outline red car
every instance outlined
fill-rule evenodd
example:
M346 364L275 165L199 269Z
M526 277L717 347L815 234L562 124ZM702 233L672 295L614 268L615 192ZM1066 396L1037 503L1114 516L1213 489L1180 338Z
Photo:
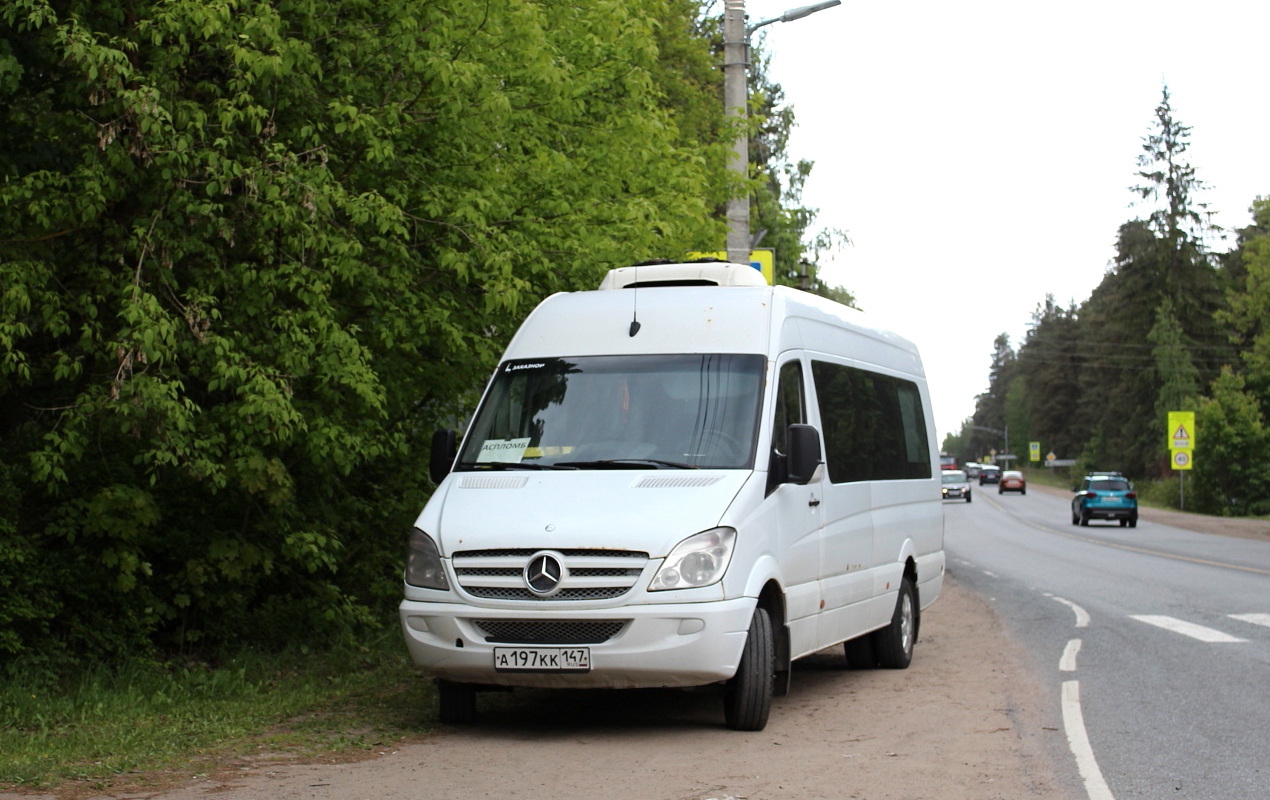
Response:
M1022 473L1018 471L1004 471L998 484L998 490L999 494L1009 491L1017 491L1022 494L1026 494L1026 481Z

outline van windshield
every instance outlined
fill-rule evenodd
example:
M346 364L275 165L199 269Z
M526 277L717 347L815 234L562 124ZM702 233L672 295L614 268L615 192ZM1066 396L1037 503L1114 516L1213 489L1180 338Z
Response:
M500 365L487 396L474 419L455 469L461 471L494 469L751 468L764 380L765 357L753 354L674 354L670 355L594 356L510 361Z

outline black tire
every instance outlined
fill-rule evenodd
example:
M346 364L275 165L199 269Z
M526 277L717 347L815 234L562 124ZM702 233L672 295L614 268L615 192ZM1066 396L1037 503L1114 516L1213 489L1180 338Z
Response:
M1136 528L1137 523L1138 519L1135 515L1134 517L1130 518L1129 523L1129 528Z
M1020 492L1022 495L1026 495L1026 488L1020 490Z
M1074 510L1071 515L1071 525L1075 526L1079 524L1079 518L1076 512Z
M1088 526L1089 522L1089 515L1083 508L1080 514L1079 524L1082 526Z
M902 579L895 609L891 623L887 626L873 633L873 642L879 666L890 669L905 669L910 666L919 623L919 611L914 587L911 581L906 577Z
M968 503L972 502L972 498L970 493L968 491L964 500Z
M438 698L438 715L440 723L451 724L468 724L476 721L476 688L471 684L455 682L436 678Z
M774 678L774 640L771 621L766 609L758 606L753 615L746 642L736 674L727 684L724 699L725 720L729 728L742 731L761 731L766 726L772 702Z
M843 642L844 652L848 668L853 670L864 669L872 669L878 667L878 662L871 633Z
M1122 518L1119 522L1120 526L1123 527L1127 527L1130 521L1126 518Z

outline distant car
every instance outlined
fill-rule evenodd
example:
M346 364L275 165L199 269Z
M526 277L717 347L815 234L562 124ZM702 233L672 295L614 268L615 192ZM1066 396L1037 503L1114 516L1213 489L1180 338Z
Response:
M965 471L969 479L978 479L981 471L982 465L976 462L967 462L965 466Z
M958 470L944 470L941 475L942 483L942 496L944 500L953 500L964 499L968 503L972 501L970 484L964 471Z
M1017 491L1022 494L1026 494L1026 481L1022 472L1010 470L1003 472L999 480L998 487L999 494L1009 491Z
M1071 524L1087 526L1091 519L1119 520L1121 527L1136 527L1138 516L1137 498L1131 483L1118 472L1089 474L1084 478L1071 503Z
M988 483L995 484L999 482L1001 476L1001 472L1000 468L994 465L982 465L979 477L979 482L981 486Z

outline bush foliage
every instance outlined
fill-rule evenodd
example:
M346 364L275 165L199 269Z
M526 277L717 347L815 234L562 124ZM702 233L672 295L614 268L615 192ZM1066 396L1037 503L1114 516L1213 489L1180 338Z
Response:
M431 431L468 407L520 317L547 292L592 287L610 266L716 247L724 235L715 209L726 195L725 136L708 38L696 34L693 3L647 0L593 2L342 0L12 0L0 8L0 547L0 659L46 659L51 667L88 656L200 647L226 642L349 637L383 619L397 595L404 535L426 496L426 443Z

